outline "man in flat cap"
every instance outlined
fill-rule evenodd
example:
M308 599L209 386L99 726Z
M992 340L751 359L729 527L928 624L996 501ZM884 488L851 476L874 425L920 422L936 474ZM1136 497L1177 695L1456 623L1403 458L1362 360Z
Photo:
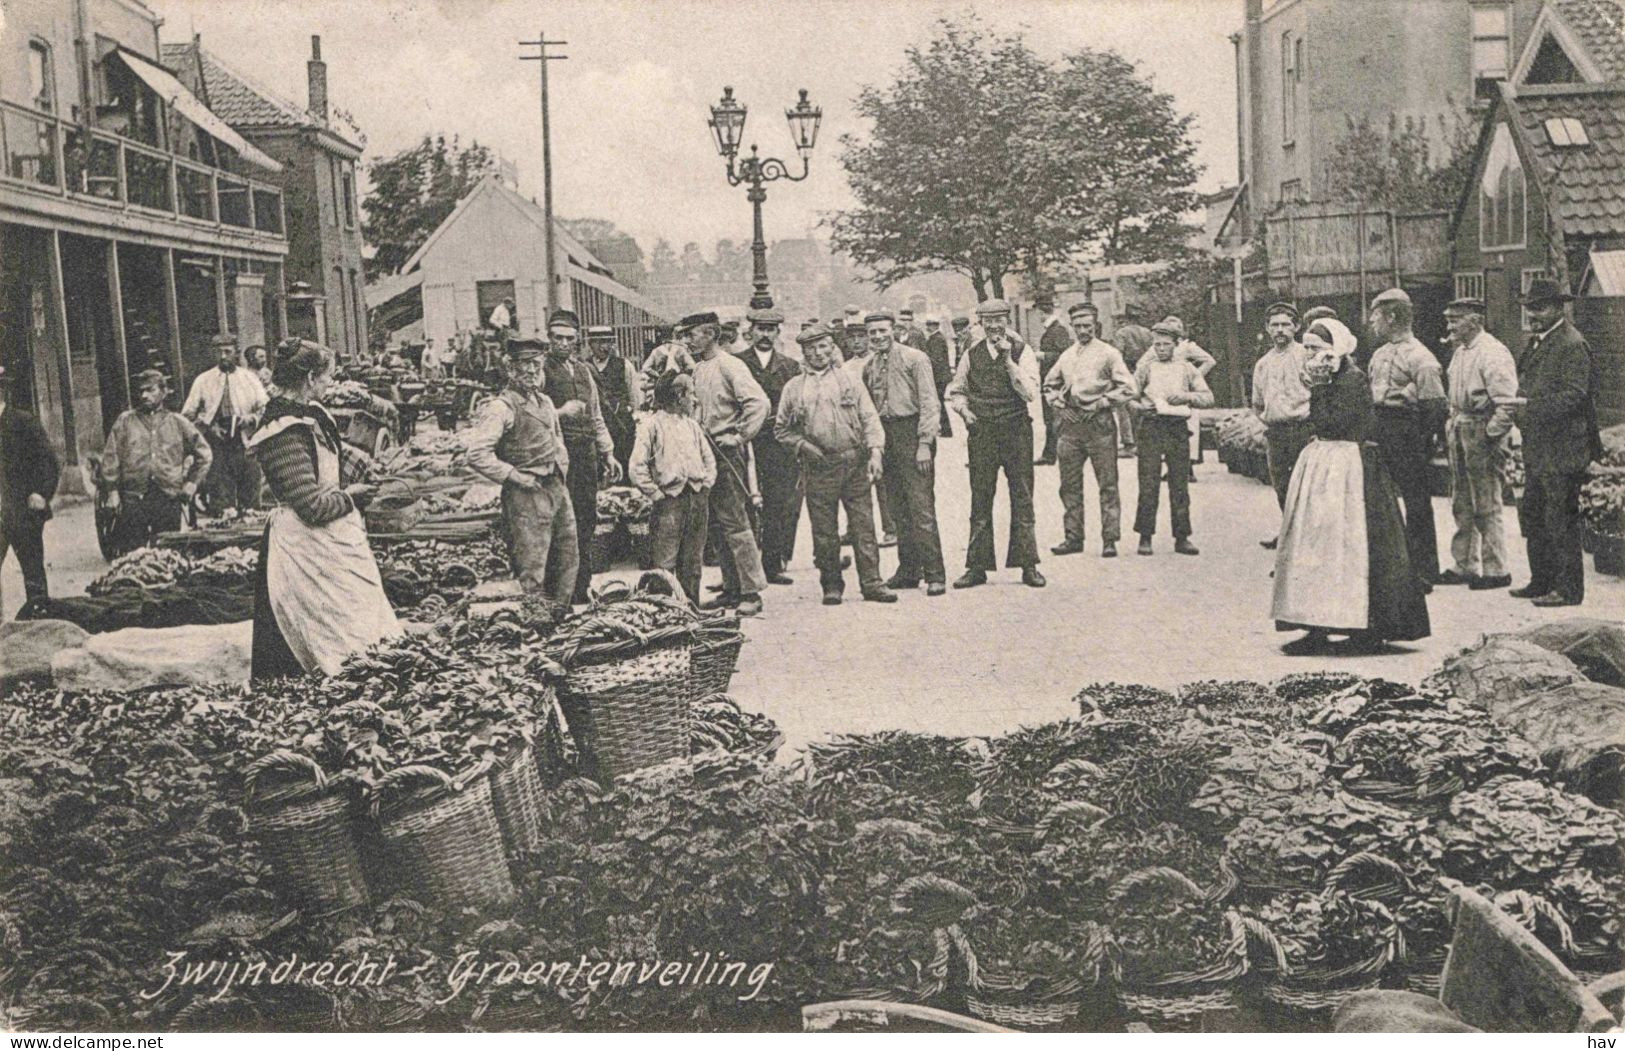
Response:
M864 383L864 371L872 352L864 316L858 316L854 326L848 326L848 337L847 356L843 366L860 383ZM883 548L895 546L897 542L898 528L895 521L887 487L882 483L877 483L873 488L878 511L879 533L879 546ZM843 543L851 543L850 528L843 539Z
M1487 589L1510 586L1511 580L1506 557L1502 515L1503 498L1501 470L1513 421L1513 400L1518 394L1517 367L1508 348L1484 329L1484 303L1474 298L1458 298L1445 307L1444 316L1456 348L1451 357L1446 384L1449 415L1445 431L1452 478L1452 513L1456 526L1451 543L1452 566L1438 575L1436 583Z
M544 593L558 603L568 604L575 598L580 556L576 518L566 480L570 464L564 434L553 401L546 392L545 342L536 338L516 337L507 342L506 388L480 405L465 438L468 466L501 487L501 508L515 578L527 593Z
M842 364L856 357L864 357L868 354L866 327L862 315L845 322L843 328L844 339L837 341L837 347L842 356ZM835 330L831 328L832 339Z
M1098 313L1093 303L1081 302L1069 307L1069 317L1078 342L1063 350L1043 383L1044 398L1053 409L1057 435L1057 455L1065 534L1062 544L1051 548L1052 554L1065 555L1083 552L1085 527L1084 492L1084 465L1091 462L1099 496L1103 558L1116 557L1121 524L1118 482L1116 407L1132 400L1137 393L1134 379L1117 348L1097 337Z
M1035 297L1034 306L1040 313L1038 346L1040 379L1046 380L1061 354L1076 341L1061 312L1057 310L1053 293L1041 290ZM1046 397L1042 405L1042 416L1045 432L1044 444L1036 465L1054 465L1057 461L1057 429L1053 405Z
M1526 401L1515 413L1522 436L1527 485L1518 513L1527 547L1531 573L1530 584L1512 593L1543 607L1581 605L1584 598L1584 566L1580 543L1579 494L1589 463L1602 455L1595 403L1600 384L1599 362L1586 339L1565 316L1565 304L1573 298L1563 286L1551 278L1536 278L1523 299L1532 332L1528 347L1518 361L1519 394Z
M988 571L996 569L992 513L999 472L1003 470L1009 494L1011 523L1006 565L1020 567L1024 585L1042 588L1046 582L1039 572L1033 501L1033 415L1041 395L1037 355L1009 327L1011 310L1003 300L987 300L976 308L982 332L961 357L947 392L950 404L966 423L972 505L965 573L953 585L960 589L986 584Z
M136 406L121 413L108 434L99 471L99 484L107 507L116 511L111 547L120 554L150 543L157 534L179 530L185 508L209 474L212 457L210 444L188 418L164 407L168 391L167 376L158 369L146 369L135 376Z
M1297 337L1298 310L1289 302L1277 302L1267 308L1265 326L1269 347L1253 367L1251 407L1265 426L1268 466L1279 509L1283 511L1290 480L1299 457L1314 435L1310 422L1310 391L1303 375L1309 355ZM1263 547L1273 550L1278 546L1279 520L1269 540L1261 541Z
M235 336L223 332L210 340L219 363L196 376L180 412L198 426L211 446L213 459L205 489L212 512L232 507L242 510L258 507L261 474L246 450L246 438L253 432L268 401L268 395L255 373L241 366Z
M588 344L587 366L591 369L600 399L603 418L612 440L614 458L624 477L636 434L634 412L638 405L640 385L637 373L632 364L618 353L613 326L589 326L587 330Z
M649 352L640 371L639 379L642 404L651 403L654 384L664 375L671 372L692 373L694 362L688 346L688 330L680 320L670 331L670 338L658 345Z
M927 338L925 352L930 362L939 403L939 437L951 437L952 433L945 395L947 385L953 375L953 359L947 336L941 330L941 321L933 317L926 320Z
M769 400L769 414L750 445L762 502L760 547L763 570L768 584L786 585L793 582L784 572L793 554L802 501L802 484L796 456L775 437L775 418L785 385L802 371L801 365L779 350L778 342L784 321L782 313L770 308L749 312L749 345L738 355Z
M1409 295L1400 288L1392 288L1376 295L1371 305L1369 327L1379 344L1368 365L1375 416L1373 435L1403 503L1408 553L1412 570L1428 589L1439 580L1439 556L1430 485L1431 439L1446 415L1447 407L1442 370L1435 355L1413 335L1413 310Z
M825 606L841 604L844 590L837 508L844 505L852 535L860 587L865 600L890 604L898 599L881 580L870 491L881 475L885 434L862 379L840 365L831 330L819 325L798 334L806 368L785 386L776 415L775 437L798 457L805 481L807 506Z
M593 368L575 356L581 327L576 313L562 308L551 313L548 323L549 340L544 363L546 393L554 406L568 456L566 479L576 524L578 552L574 602L588 602L591 577L596 568L592 563L592 543L597 523L597 492L600 480L612 485L622 477L622 470L615 457L614 440L605 421ZM551 554L556 561L561 555L556 549Z
M745 364L734 355L722 353L716 343L719 327L718 315L707 311L684 319L695 364L693 372L698 421L713 442L717 463L717 480L711 491L709 529L722 571L723 592L706 608L736 608L742 617L760 614L766 582L761 553L750 521L747 450L771 412L770 401Z
M1139 362L1151 348L1153 340L1151 330L1141 323L1145 313L1140 305L1130 302L1124 304L1113 320L1112 343L1118 347L1131 371L1137 368ZM1135 426L1136 414L1127 406L1120 406L1116 412L1120 438L1119 458L1134 458L1137 454Z
M898 529L898 569L887 585L894 590L914 590L924 580L932 597L945 594L947 583L935 508L935 445L941 421L931 362L922 350L896 341L893 315L883 309L865 316L870 352L862 370L862 378L880 417L886 438L882 480Z
M1135 404L1141 415L1138 425L1138 500L1135 529L1140 538L1137 554L1152 555L1164 467L1169 491L1170 520L1176 553L1193 556L1200 553L1190 539L1192 532L1189 485L1192 472L1189 451L1188 424L1194 409L1212 406L1213 396L1196 364L1177 355L1177 346L1184 329L1170 317L1153 326L1153 350L1141 359L1134 376L1139 395Z
M60 464L44 430L35 415L12 403L10 378L0 366L0 563L4 562L8 550L16 552L27 600L48 599L48 581L44 556L43 533L45 522L52 516L51 503L60 480Z
M1216 365L1216 359L1196 342L1188 338L1186 327L1180 317L1170 314L1158 325L1178 332L1174 359L1189 362L1204 380ZM1200 435L1200 418L1194 411L1187 420L1187 438L1191 464L1203 462ZM1190 475L1190 482L1198 481L1194 471Z
M927 339L926 333L915 321L914 310L904 309L897 312L894 331L895 341L924 352ZM867 328L867 316L865 322Z

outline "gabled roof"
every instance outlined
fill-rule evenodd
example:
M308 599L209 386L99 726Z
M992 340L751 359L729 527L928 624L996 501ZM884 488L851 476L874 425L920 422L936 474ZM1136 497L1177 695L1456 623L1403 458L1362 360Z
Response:
M362 147L323 122L308 110L225 65L213 54L190 42L161 45L164 63L173 69L198 76L211 109L233 126L253 128L292 128L323 127L359 151Z
M1536 176L1565 235L1586 237L1625 236L1625 119L1625 82L1607 84L1525 87L1504 98L1513 126L1526 154L1536 164ZM1573 118L1583 123L1591 145L1575 148L1554 148L1547 135L1544 122L1553 118Z
M1591 61L1596 64L1604 80L1625 80L1625 11L1617 0L1551 0L1554 11L1577 36Z

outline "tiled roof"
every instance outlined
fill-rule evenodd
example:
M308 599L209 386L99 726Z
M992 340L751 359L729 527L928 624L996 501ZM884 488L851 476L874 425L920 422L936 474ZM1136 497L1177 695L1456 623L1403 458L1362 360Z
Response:
M1625 234L1625 134L1625 83L1605 86L1574 86L1566 90L1523 89L1510 101L1523 140L1537 162L1541 186L1549 192L1565 234L1588 237ZM1574 118L1584 125L1590 146L1559 149L1550 144L1544 125L1550 118ZM1555 177L1557 193L1550 193Z
M162 45L163 62L171 69L189 74L197 68L197 61L201 58L204 89L210 109L233 126L261 126L303 127L320 122L305 109L249 81L225 66L211 53L196 48L190 43Z
M1556 7L1564 20L1580 38L1589 55L1607 80L1625 80L1625 8L1616 0L1554 0Z

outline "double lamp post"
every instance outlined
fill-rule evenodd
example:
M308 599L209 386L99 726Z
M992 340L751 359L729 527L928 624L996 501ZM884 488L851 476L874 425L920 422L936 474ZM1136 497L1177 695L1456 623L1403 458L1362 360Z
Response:
M778 179L801 181L810 173L810 154L814 147L822 115L821 109L810 104L807 90L800 89L798 103L785 111L797 152L802 160L802 174L795 175L784 162L774 158L760 159L756 145L751 145L749 157L738 158L747 109L734 99L732 87L725 87L721 101L710 108L711 118L709 122L719 153L727 162L726 175L731 186L748 185L747 198L753 205L753 294L748 305L754 310L771 308L774 303L769 292L762 210L766 197L765 184Z

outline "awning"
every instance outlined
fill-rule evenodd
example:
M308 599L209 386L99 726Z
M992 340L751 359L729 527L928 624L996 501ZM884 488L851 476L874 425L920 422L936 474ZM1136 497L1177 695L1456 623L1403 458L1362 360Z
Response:
M121 48L115 52L132 72L148 85L163 101L210 135L229 146L246 160L271 172L281 172L282 165L252 145L211 110L169 72L137 54Z
M1599 250L1593 249L1590 254L1591 282L1595 289L1590 294L1605 296L1625 296L1625 250Z

